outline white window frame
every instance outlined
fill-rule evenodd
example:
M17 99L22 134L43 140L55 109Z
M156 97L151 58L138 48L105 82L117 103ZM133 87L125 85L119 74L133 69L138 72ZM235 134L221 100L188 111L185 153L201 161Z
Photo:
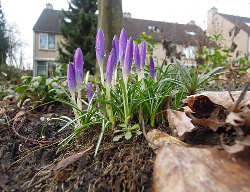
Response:
M39 36L39 49L46 50L56 50L56 35L52 33L40 33ZM54 48L49 48L48 44L49 45L48 41L49 43L49 35L54 35L55 38L54 39L55 43L54 41ZM41 36L46 36L46 45L43 49L41 46Z
M185 58L188 59L195 59L195 53L196 47L194 46L189 46L187 47L183 47L182 53L183 52L185 54Z

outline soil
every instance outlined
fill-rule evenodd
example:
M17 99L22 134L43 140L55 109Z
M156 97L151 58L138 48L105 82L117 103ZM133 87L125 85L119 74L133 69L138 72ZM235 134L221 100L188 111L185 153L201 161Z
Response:
M58 192L63 191L94 191L99 192L112 191L117 192L124 191L135 192L140 191L149 192L153 191L152 185L153 175L153 163L156 155L148 143L143 135L134 136L129 140L123 139L118 142L113 142L114 132L111 130L106 131L102 141L97 155L94 156L95 149L99 135L101 131L101 126L90 127L81 133L77 140L73 139L68 145L58 152L58 140L62 140L72 132L72 128L68 128L61 132L57 132L64 124L61 122L51 121L44 131L43 143L35 140L40 140L40 135L46 116L59 117L64 114L69 117L73 116L71 108L64 106L59 103L54 103L34 109L25 114L20 118L5 124L0 124L0 187L1 191L11 191L15 192L20 191L47 191L54 191ZM219 145L219 133L214 132L209 129L201 129L187 136L185 142L193 145ZM0 117L0 119L13 119L21 109L16 107L15 102L5 107L6 111ZM52 170L59 162L66 158L83 151L87 149L90 149L79 157L66 165L60 170L56 172ZM172 133L166 123L153 127L165 132ZM153 128L146 125L146 132Z

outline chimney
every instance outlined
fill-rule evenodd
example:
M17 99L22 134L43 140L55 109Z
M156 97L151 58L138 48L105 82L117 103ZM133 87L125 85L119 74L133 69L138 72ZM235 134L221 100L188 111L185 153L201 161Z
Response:
M186 24L190 25L196 25L194 20L191 20L191 21Z
M132 14L128 12L129 13L124 12L126 13L123 13L123 17L126 18L131 18L132 16L131 17Z
M53 9L53 8L52 4L48 3L46 5L46 9Z

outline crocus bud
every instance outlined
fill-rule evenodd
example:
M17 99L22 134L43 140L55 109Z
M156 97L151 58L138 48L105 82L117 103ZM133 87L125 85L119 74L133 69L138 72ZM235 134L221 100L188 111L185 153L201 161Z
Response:
M119 43L118 39L116 35L114 35L112 43L112 48L115 49L116 53L116 60L115 64L117 64L119 60Z
M90 90L93 90L93 87L91 82L88 82L87 89L88 102L89 100L90 102L94 94L95 93Z
M135 44L134 48L134 52L133 55L135 63L136 69L136 70L139 74L140 70L140 67L141 63L140 65L141 61L140 63L140 57L138 44Z
M140 50L139 49L140 54L141 68L144 68L145 64L146 56L146 42L144 41L143 40L140 44L140 48L139 46Z
M108 58L106 69L106 78L105 76L106 83L111 84L113 72L116 60L116 53L115 49L112 49Z
M124 66L123 75L127 76L127 78L131 70L133 55L133 41L131 36L127 42L126 51L125 50Z
M76 88L79 89L82 84L83 78L83 69L84 63L83 58L83 54L80 48L77 48L75 53L74 56L74 62L75 76Z
M124 27L121 31L120 35L119 44L119 59L122 65L123 65L124 61L125 54L127 43L127 35L125 30Z
M96 42L95 46L96 52L96 57L98 62L100 66L102 66L104 62L104 55L105 39L103 31L100 27L99 29L96 36Z
M68 87L71 94L73 97L75 94L76 88L75 77L75 73L73 63L69 62L68 66L67 75Z
M154 61L152 55L150 55L150 75L154 80L154 69L155 69L154 65Z

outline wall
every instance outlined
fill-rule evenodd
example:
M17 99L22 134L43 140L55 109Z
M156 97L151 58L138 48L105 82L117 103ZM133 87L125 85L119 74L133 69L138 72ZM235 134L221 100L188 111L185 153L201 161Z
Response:
M229 36L229 32L235 25L229 21L219 14L215 12L214 14L212 8L208 13L207 33L210 35L218 34L221 33L223 38L226 40L221 41L221 44L223 47L230 48L233 40L237 45L237 47L233 53L229 53L234 57L232 58L236 58L236 52L239 51L239 57L246 56L244 55L248 53L248 34L244 31L241 29L239 33L238 33L236 37L233 36L233 33L231 37Z

